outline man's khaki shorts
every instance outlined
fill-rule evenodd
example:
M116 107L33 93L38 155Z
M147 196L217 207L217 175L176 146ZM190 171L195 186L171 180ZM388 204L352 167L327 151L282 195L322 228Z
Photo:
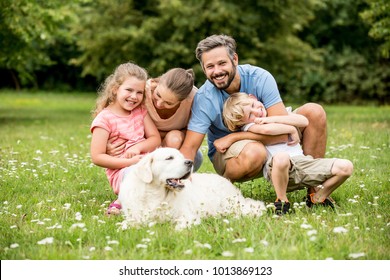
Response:
M333 176L331 172L334 162L337 160L333 158L320 158L314 159L310 156L295 156L290 158L291 166L289 173L289 180L287 190L289 192L305 188L314 187L320 185L329 178ZM272 166L272 159L269 159L266 163L268 167L267 177L271 178Z
M217 150L215 153L212 160L212 163L216 172L220 175L223 175L225 171L226 165L226 161L233 157L237 157L248 143L258 142L254 140L241 140L232 144L225 153L219 153Z

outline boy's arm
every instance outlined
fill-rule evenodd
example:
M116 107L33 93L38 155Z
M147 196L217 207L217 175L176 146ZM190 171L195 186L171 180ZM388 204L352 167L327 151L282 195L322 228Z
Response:
M265 135L277 135L288 134L292 134L296 132L296 128L294 126L285 124L277 123L267 123L265 124L254 124L249 127L246 131L252 132L253 133Z
M275 123L289 125L297 127L306 127L309 123L308 119L305 116L293 113L288 114L290 115L284 115L272 116L261 118L256 118L254 122L257 124L268 124Z
M244 130L258 134L275 135L283 135L287 134L289 135L289 139L287 143L287 144L292 146L298 144L300 141L299 135L297 130L294 126L276 123L273 123L269 124L253 124L247 125L248 127Z

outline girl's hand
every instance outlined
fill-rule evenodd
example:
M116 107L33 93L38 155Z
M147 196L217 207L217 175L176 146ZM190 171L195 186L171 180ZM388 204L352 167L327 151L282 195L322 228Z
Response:
M131 156L132 163L131 165L138 163L143 157L145 155L136 155L132 157Z
M111 156L115 157L119 157L124 152L126 140L121 138L119 138L119 135L115 135L108 139L106 147L106 153Z
M137 149L133 148L129 148L124 154L124 157L127 158L132 158L136 156L141 155L141 152Z

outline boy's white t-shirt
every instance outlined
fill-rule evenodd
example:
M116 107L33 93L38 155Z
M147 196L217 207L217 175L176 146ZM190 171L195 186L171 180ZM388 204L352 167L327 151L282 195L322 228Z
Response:
M285 152L289 154L290 158L296 156L300 156L304 155L302 148L300 144L297 144L293 146L287 145L287 143L282 143L278 144L270 145L265 145L265 147L267 151L267 162L276 154L280 152ZM268 180L270 180L270 179L267 174L268 174L268 164L265 164L263 168L263 173L264 177ZM240 129L243 131L248 131L251 126L255 124L256 123L250 123L245 125Z

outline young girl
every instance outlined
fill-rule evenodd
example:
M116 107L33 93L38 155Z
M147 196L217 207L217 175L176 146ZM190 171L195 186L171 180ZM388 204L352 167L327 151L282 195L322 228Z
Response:
M105 81L99 91L99 96L96 103L96 108L93 113L94 119L90 129L92 133L91 150L91 158L93 163L99 166L106 168L106 173L111 186L115 194L119 193L120 184L127 170L140 160L143 154L150 152L160 146L161 142L159 132L148 114L146 109L143 104L147 74L146 70L132 63L125 63L118 66L113 73ZM126 139L125 148L119 157L114 157L107 154L106 147L108 140L113 134L120 135L120 139ZM120 214L121 205L117 199L109 206L107 214Z
M352 175L353 165L349 160L334 158L320 158L314 159L310 156L305 156L299 143L299 137L296 127L307 127L308 121L303 115L295 114L291 114L283 116L273 116L267 117L267 112L263 104L254 96L240 92L232 94L225 102L223 108L223 117L225 124L229 130L234 131L240 130L269 135L289 134L291 139L289 143L284 143L272 145L266 145L267 153L267 161L264 166L264 177L271 182L274 187L277 197L274 205L278 215L289 213L290 205L286 193L304 188L309 188L314 187L314 192L308 195L306 199L307 206L311 207L316 204L334 208L334 201L328 196Z

